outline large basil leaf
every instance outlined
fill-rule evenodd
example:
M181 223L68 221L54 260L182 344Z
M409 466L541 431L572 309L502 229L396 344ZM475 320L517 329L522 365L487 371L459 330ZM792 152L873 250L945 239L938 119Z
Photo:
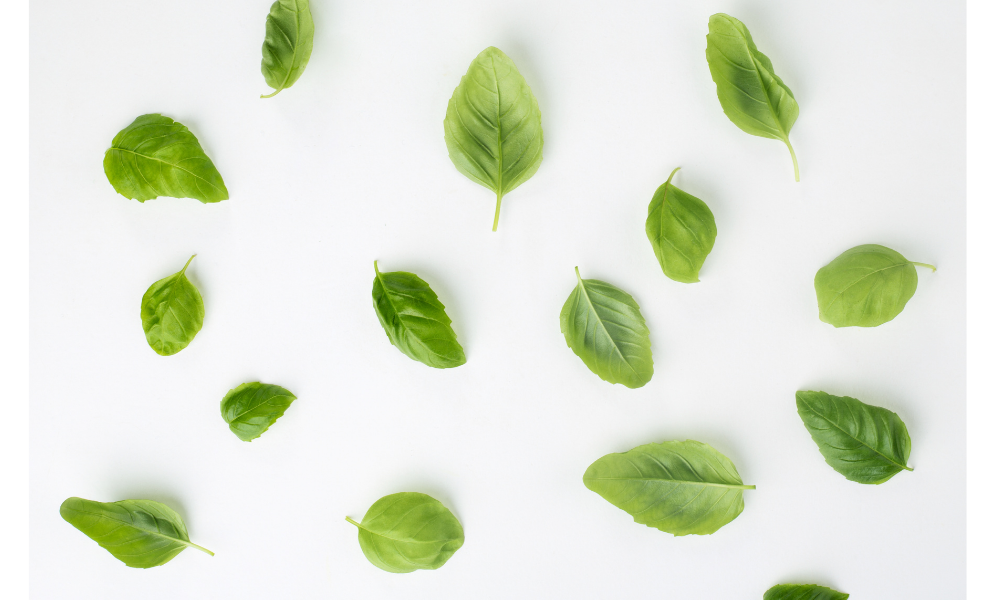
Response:
M310 58L313 46L314 26L308 0L277 0L271 7L266 22L266 32L262 52L261 70L267 84L276 90L272 93L260 98L269 98L292 86L302 74Z
M285 411L296 398L291 392L277 385L250 382L242 384L228 392L220 404L222 416L233 433L242 440L248 442L260 436L283 415Z
M820 320L838 327L852 326L873 327L889 322L900 313L916 290L918 278L914 264L937 270L933 265L909 261L896 251L880 245L865 244L846 251L816 273L814 284L817 296Z
M465 364L466 358L462 347L457 340L444 306L427 283L416 275L406 272L381 273L378 269L376 260L372 294L373 304L379 319L391 343L409 357L434 368L451 368Z
M730 460L713 448L701 442L687 440L645 444L624 453L608 454L591 464L582 478L586 486L612 504L630 514L636 522L679 536L693 534L702 535L711 534L737 517L744 509L743 490L755 489L755 485L745 485Z
M769 589L764 595L764 600L847 600L850 595L829 588L813 584L779 584Z
M420 569L434 570L444 565L464 543L464 531L459 521L441 502L425 494L412 492L404 492L385 496L371 506L359 524L348 516L346 520L358 527L358 540L367 559L377 567L392 573L408 573Z
M784 141L790 152L794 166L795 180L799 182L799 169L796 156L789 140L789 133L799 114L799 108L791 91L775 73L770 59L758 50L744 24L731 16L720 13L710 17L706 54L712 77L717 86L717 95L724 111L731 121L744 131L753 135Z
M653 373L653 362L648 330L637 303L628 293L608 283L593 279L584 280L576 267L578 283L562 308L560 319L561 330L569 347L579 356L590 370L607 382L622 384L629 388L642 387L651 380Z
M151 285L144 294L141 303L141 320L147 341L151 348L160 355L167 356L178 353L188 345L202 328L205 312L202 296L198 290L187 278L185 274L186 270L195 256L193 255L179 272L158 281Z
M125 197L143 202L161 196L198 199L205 204L229 199L228 191L217 169L202 149L197 139L185 126L159 114L147 114L139 117L116 135L104 158L104 168L107 178L117 192Z
M540 112L535 98L526 82L510 58L497 48L489 47L479 54L461 80L449 102L444 123L446 141L450 158L458 170L472 180L494 191L497 197L493 231L497 229L501 201L504 196L530 178L537 170L542 159L543 137Z
M869 405L850 397L833 396L824 392L800 391L796 393L796 404L799 415L827 463L836 471L852 481L868 484L879 484L885 482L904 469L912 471L906 464L911 448L911 442L906 426L896 413L883 408Z
M64 501L59 509L62 518L81 531L128 566L136 568L148 568L162 565L168 562L187 547L192 547L214 556L213 552L190 542L184 522L177 513L162 503L149 500L128 500L106 503L71 497Z
M713 247L717 234L717 229L713 213L703 201L679 189L670 183L680 166L670 174L667 181L657 189L649 205L646 223L646 233L659 263L665 275L678 282L687 283L699 282L699 270Z

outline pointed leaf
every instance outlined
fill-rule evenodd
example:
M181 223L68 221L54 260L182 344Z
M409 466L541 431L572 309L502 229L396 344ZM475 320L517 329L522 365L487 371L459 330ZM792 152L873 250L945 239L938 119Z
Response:
M242 384L228 392L220 404L222 416L233 433L242 440L248 442L260 436L283 415L285 411L296 398L291 392L277 385L250 382Z
M665 275L678 282L687 283L698 282L700 269L714 246L717 230L713 213L704 202L672 185L671 181L680 166L671 173L666 183L659 187L649 205L646 223L646 233L659 263Z
M266 32L262 52L261 70L267 84L276 90L272 93L260 98L269 98L292 86L302 74L310 58L313 45L314 25L308 0L277 0L271 7L266 22Z
M850 595L829 588L813 584L779 584L769 589L764 595L764 600L847 600Z
M194 257L193 255L181 271L158 281L151 285L143 296L141 304L141 320L148 344L157 353L164 356L176 354L186 347L202 328L205 312L202 296L198 290L187 278L185 272Z

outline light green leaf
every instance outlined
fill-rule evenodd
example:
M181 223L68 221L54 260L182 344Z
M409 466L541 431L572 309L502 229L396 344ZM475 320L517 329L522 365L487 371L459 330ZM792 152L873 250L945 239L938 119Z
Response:
M381 273L378 269L376 260L372 294L373 304L379 319L391 343L407 356L434 368L452 368L465 364L466 360L463 348L458 341L444 306L427 283L416 275L406 272Z
M148 344L157 353L164 356L176 354L186 347L202 328L205 312L202 296L198 290L187 278L185 274L186 270L195 256L194 254L179 272L158 281L151 285L143 296L141 304L141 320Z
M918 278L914 264L936 270L935 266L909 261L894 250L876 244L868 244L851 248L818 271L814 281L821 320L837 327L853 326L874 327L892 320L901 312L916 290Z
M720 13L710 17L708 39L706 54L712 77L717 86L717 95L724 111L731 121L744 131L753 135L784 141L790 152L794 167L796 181L799 181L799 170L796 156L789 140L789 134L799 114L799 108L791 91L775 73L770 59L758 50L744 24L731 16Z
M906 426L896 413L883 408L866 404L854 398L833 396L824 392L800 391L796 393L796 404L799 415L827 463L836 471L852 481L867 484L882 484L903 470L913 471L906 464L910 453L911 442Z
M645 444L624 453L608 454L591 464L582 478L586 486L612 504L630 514L636 522L679 536L693 534L702 535L711 534L737 517L744 509L743 490L755 489L755 485L745 485L730 460L713 448L701 442L687 440Z
M156 567L168 562L187 547L192 547L214 556L211 551L190 542L184 522L177 513L162 503L149 500L128 500L106 503L71 497L64 501L59 509L62 518L81 531L129 567L140 568Z
M579 356L590 370L607 382L622 384L629 388L642 387L651 380L653 373L653 364L649 331L642 316L638 305L628 293L608 283L593 279L582 280L577 267L576 272L578 283L562 308L560 319L561 330L569 347Z
M497 48L489 47L478 55L461 80L449 102L444 123L446 141L450 158L458 170L472 180L494 191L497 197L493 231L497 228L502 197L529 179L537 170L542 159L543 137L540 112L535 98L526 82L510 58Z
M779 584L769 589L764 595L764 600L847 600L850 595L829 588L813 584L807 584L803 585L795 584Z
M248 442L259 437L283 415L285 411L296 398L291 392L277 385L250 382L242 384L228 392L220 404L223 419L228 423L231 431L242 440Z
M271 7L266 22L266 32L262 52L261 70L267 84L276 90L272 93L260 98L269 98L292 86L302 74L310 58L313 45L314 25L308 0L277 0Z
M713 213L703 201L679 189L670 182L680 167L677 167L670 175L667 181L657 189L649 205L646 223L646 233L659 263L665 275L678 282L687 283L698 282L700 269L714 245L717 234L716 224Z
M385 496L372 505L359 524L348 516L346 520L358 527L358 539L365 556L373 565L391 573L408 573L420 569L433 570L443 566L464 543L464 531L456 517L439 501L425 494L412 492L404 492Z
M147 114L139 117L116 135L104 158L104 170L109 181L120 195L142 202L162 196L197 199L204 203L213 203L228 199L229 195L221 176L212 162L204 152L195 136L185 126L159 114Z

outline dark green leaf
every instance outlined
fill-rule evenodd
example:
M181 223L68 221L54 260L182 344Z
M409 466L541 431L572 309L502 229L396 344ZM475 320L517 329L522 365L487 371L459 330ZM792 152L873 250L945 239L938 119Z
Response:
M668 181L657 189L649 205L646 223L646 233L664 274L673 280L684 283L698 282L700 269L714 245L717 233L714 215L703 201L679 189L670 182L680 166L669 175Z
M202 328L205 314L204 305L200 292L187 278L185 273L194 256L192 256L181 271L158 281L151 285L143 296L141 304L141 320L148 344L157 353L164 356L176 354L186 347Z
M813 584L800 585L798 584L780 584L769 589L764 595L764 600L847 600L849 595L829 588Z
M290 88L302 74L310 58L313 46L314 26L308 0L277 0L271 7L266 22L266 32L262 52L261 70L267 84L276 90L272 93L260 97L269 99L284 89Z
M231 431L242 440L248 442L260 436L283 415L285 411L296 398L291 392L277 385L250 382L242 384L228 392L221 402L221 412Z

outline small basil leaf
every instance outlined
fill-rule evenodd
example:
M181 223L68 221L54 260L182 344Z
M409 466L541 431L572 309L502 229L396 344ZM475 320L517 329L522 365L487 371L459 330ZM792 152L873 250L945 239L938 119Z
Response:
M176 354L186 347L202 328L205 312L202 296L198 290L187 278L184 273L195 256L193 255L181 271L156 282L149 287L143 296L141 303L141 320L148 344L158 354L165 356Z
M850 595L829 588L813 584L779 584L769 589L764 595L764 600L847 600Z
M433 570L443 566L464 543L464 531L459 521L441 502L425 494L412 492L404 492L385 496L372 505L360 523L347 516L347 521L358 527L358 539L365 556L373 565L391 573L408 573L420 569Z
M717 234L717 229L713 213L703 201L679 189L670 183L679 166L669 175L668 181L657 189L649 205L646 223L646 233L659 263L665 275L673 280L684 283L698 282L700 269L714 245Z
M637 303L628 293L608 283L593 279L582 280L577 267L576 272L578 283L562 308L560 319L561 330L568 345L576 355L580 357L588 368L602 379L614 384L619 383L633 389L643 386L651 380L653 373L653 362L648 330Z
M799 114L799 108L791 91L775 73L770 59L757 49L748 30L742 22L728 15L720 13L710 17L706 54L712 77L717 86L717 95L725 113L734 124L749 134L783 141L790 151L794 167L795 180L799 182L799 170L796 156L789 140L789 133Z
M918 278L914 264L937 270L931 265L909 261L896 251L879 245L869 244L851 248L820 269L816 274L814 282L818 303L820 320L838 327L852 326L874 327L892 320L901 312L916 290Z
M824 392L800 391L796 393L796 410L827 463L836 471L851 481L867 484L881 484L903 470L913 471L906 464L911 448L911 442L906 426L897 414L887 409L866 404L854 398L833 396Z
M377 316L391 343L407 356L434 368L452 368L465 364L466 360L463 348L458 341L444 306L427 283L416 275L406 272L381 273L378 269L376 260L372 295L373 303Z
M266 21L266 32L262 52L261 70L267 84L276 90L272 93L260 98L269 98L292 86L302 74L310 58L313 46L314 26L308 0L277 0L272 5Z
M743 490L755 489L755 485L745 485L729 459L707 444L691 440L645 444L624 453L608 454L591 464L582 478L586 486L612 504L630 514L636 522L679 536L692 534L701 535L711 534L737 517L744 509Z
M231 431L242 440L248 442L259 437L283 415L285 411L296 398L291 392L277 385L250 382L242 384L228 392L220 404L223 419L228 423Z
M160 196L197 199L204 203L213 203L228 199L228 191L217 169L202 149L197 139L185 126L159 114L147 114L139 117L116 135L104 158L104 170L109 181L117 192L125 197L143 202Z
M478 55L461 80L449 102L444 123L446 141L450 157L456 168L470 179L494 191L497 197L493 231L497 228L502 197L529 179L537 170L542 159L543 138L540 113L537 102L528 85L510 58L496 47L489 47Z
M213 552L190 542L184 522L177 513L162 503L149 500L128 500L106 503L71 497L64 501L59 509L62 518L85 534L129 567L140 568L156 567L168 562L187 547L192 547L214 556Z

